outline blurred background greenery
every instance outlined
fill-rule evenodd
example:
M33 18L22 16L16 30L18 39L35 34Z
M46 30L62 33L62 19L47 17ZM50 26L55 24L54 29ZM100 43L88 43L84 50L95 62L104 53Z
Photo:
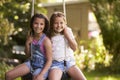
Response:
M95 16L100 27L101 32L100 33L97 37L93 37L87 40L80 40L80 39L79 35L75 35L77 36L76 39L78 43L78 49L75 53L77 64L83 71L88 80L119 80L120 78L120 48L120 36L119 38L120 32L120 1L118 0L89 0L91 10L92 10L95 15ZM29 28L29 22L31 15L31 7L32 0L1 0L0 3L0 80L4 80L4 73L8 70L12 68L20 63L22 63L26 58L24 55L20 54L13 54L13 49L14 45L24 46L26 38ZM47 10L43 8L38 6L38 3L46 3L50 1L53 2L58 1L56 0L36 0L35 5L35 12L40 12L46 14L47 14ZM17 80L21 80L19 77Z

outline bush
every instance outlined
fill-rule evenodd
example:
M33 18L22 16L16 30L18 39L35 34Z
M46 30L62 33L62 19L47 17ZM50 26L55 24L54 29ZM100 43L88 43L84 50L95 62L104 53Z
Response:
M6 72L14 67L15 66L11 65L6 64L3 60L0 64L0 80L5 80L5 72ZM20 78L15 79L18 80L20 80Z
M107 67L110 65L110 60L111 62L112 55L108 54L108 52L105 48L103 44L102 37L103 36L99 36L96 38L90 39L87 41L82 41L78 39L77 39L79 47L80 48L76 51L75 55L77 63L78 66L83 69L92 70L99 68L103 68L104 67L99 67L98 65L95 64L101 64L101 66L104 65L102 66Z

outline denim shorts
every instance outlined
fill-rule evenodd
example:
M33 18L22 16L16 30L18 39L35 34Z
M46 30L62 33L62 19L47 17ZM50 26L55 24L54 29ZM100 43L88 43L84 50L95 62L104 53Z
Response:
M57 68L61 70L62 71L68 71L70 67L73 67L71 66L75 65L75 60L71 59L73 60L66 61L66 68L64 65L64 61L59 61L53 60L52 65L50 70L53 69Z
M35 76L39 74L42 70L42 68L37 68L39 69L35 69L32 73L33 76ZM24 63L28 66L28 67L30 70L31 72L32 65L31 67L30 61L28 61ZM48 72L46 72L46 74L44 76L45 80L48 76Z

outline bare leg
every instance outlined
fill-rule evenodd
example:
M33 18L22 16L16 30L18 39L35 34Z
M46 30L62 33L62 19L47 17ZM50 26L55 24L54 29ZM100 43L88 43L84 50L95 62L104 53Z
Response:
M74 80L87 80L81 71L77 66L72 66L68 71L68 73L73 79Z
M6 72L5 76L6 80L13 80L18 77L22 76L30 72L30 71L26 64L23 63L23 64L18 65L18 66L11 70L7 72Z
M61 80L62 75L62 71L60 69L56 68L55 68L51 70L49 74L49 80Z

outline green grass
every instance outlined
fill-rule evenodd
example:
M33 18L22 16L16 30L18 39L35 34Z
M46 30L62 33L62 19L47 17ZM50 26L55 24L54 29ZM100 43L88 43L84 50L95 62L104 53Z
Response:
M14 80L21 80L21 77L18 78Z
M101 71L99 72L96 71L86 72L83 71L87 79L88 80L120 80L120 74L116 74L105 72L103 71L102 73Z
M87 79L88 80L120 80L120 74L115 74L103 71L97 72L99 71L93 71L89 72L83 71ZM15 79L18 80L22 80L19 78Z
M120 74L114 74L106 72L103 71L103 72L94 71L88 72L83 71L87 79L88 80L120 80ZM17 78L16 80L21 80L21 78Z

